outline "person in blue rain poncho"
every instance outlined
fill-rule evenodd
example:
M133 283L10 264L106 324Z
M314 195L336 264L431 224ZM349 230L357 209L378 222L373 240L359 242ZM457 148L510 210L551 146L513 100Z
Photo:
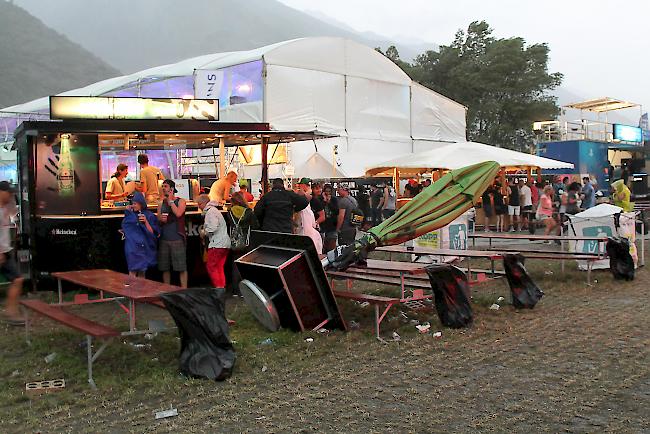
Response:
M130 275L143 277L147 269L156 266L157 262L157 242L159 235L159 228L156 215L147 209L147 204L144 195L140 192L136 192L133 198L132 204L127 207L122 223L122 230L125 240L125 255L128 268Z

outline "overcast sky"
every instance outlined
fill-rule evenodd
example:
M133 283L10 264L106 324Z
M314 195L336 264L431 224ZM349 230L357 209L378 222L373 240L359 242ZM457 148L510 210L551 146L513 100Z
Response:
M522 0L330 0L280 0L286 4L297 9L323 13L360 31L370 31L392 37L416 39L443 44L450 43L456 31L475 20L485 20L492 26L497 37L521 36L529 43L547 42L551 50L550 71L563 73L565 77L563 87L585 99L608 96L644 104L644 110L650 110L650 87L646 83L650 65L648 46L648 28L650 24L650 0L549 0L537 2Z

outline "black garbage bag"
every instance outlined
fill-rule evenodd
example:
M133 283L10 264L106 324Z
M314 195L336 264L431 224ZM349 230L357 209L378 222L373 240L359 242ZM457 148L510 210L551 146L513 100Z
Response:
M524 265L525 261L525 257L520 254L509 254L504 256L503 262L506 275L510 287L512 298L512 304L516 309L527 308L532 309L537 304L544 294L527 272Z
M615 238L609 237L606 246L607 253L610 263L610 270L613 276L617 280L634 280L635 272L633 259L630 253L630 244L628 238L616 237Z
M339 246L327 253L328 269L334 269L337 271L344 271L350 266L354 264L364 266L367 264L368 253L380 245L379 240L375 235L370 232L349 245Z
M469 290L466 275L457 267L445 264L428 266L426 269L435 298L435 304L438 316L443 325L452 328L458 328L470 326L473 321L473 312L468 298Z
M186 375L199 378L203 377L220 381L230 377L236 358L235 352L229 337L229 328L224 312L223 289L203 288L195 288L163 294L161 298L177 325L181 339L181 349L179 359L180 371Z

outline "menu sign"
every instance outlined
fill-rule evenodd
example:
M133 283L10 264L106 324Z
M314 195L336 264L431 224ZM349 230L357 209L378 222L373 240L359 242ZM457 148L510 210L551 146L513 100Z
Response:
M99 198L98 143L96 135L87 135L59 134L61 135L40 137L37 146L36 188L36 200L39 214L72 215L94 214L98 213Z
M50 96L50 119L57 119L187 119L215 121L219 121L219 99L186 99L152 98L104 97Z

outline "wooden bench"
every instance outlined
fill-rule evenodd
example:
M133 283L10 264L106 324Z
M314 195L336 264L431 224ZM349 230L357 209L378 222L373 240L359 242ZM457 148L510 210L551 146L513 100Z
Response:
M84 333L86 337L88 372L88 382L95 389L96 385L93 378L93 363L104 350L112 338L120 335L119 331L112 328L89 320L65 311L60 307L51 305L39 300L21 300L20 304L27 308L27 312L33 311L68 327ZM105 339L100 348L93 354L92 344L92 338ZM30 320L29 315L27 315L25 328L27 342L31 345L29 338Z
M356 301L367 302L372 305L373 305L375 314L375 333L377 339L381 340L380 333L380 327L381 323L387 314L391 307L402 302L401 298L395 298L375 295L356 293L354 292L333 290L333 294L337 297ZM380 306L384 307L383 311L380 312Z

